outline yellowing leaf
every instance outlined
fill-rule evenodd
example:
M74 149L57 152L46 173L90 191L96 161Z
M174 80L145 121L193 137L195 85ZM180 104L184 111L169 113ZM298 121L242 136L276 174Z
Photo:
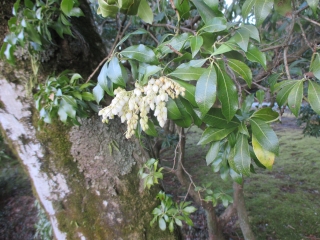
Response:
M275 154L266 150L267 149L262 148L262 147L254 136L252 136L252 143L254 152L260 163L266 167L267 169L271 170L275 159Z

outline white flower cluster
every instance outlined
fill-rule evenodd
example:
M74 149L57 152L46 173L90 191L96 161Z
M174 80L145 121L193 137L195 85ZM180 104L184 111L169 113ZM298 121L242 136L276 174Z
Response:
M129 138L133 135L138 123L138 121L140 116L140 124L143 131L148 129L148 114L150 110L154 110L154 116L156 116L160 126L163 127L167 119L167 111L166 104L169 96L173 99L178 97L180 95L184 96L185 89L167 77L161 77L158 79L151 78L146 86L140 86L137 82L135 85L135 89L132 91L127 91L121 88L118 88L114 91L115 97L109 106L99 111L99 115L103 117L102 121L107 123L109 119L113 119L116 115L120 117L122 123L126 121L127 123L127 127L126 138Z

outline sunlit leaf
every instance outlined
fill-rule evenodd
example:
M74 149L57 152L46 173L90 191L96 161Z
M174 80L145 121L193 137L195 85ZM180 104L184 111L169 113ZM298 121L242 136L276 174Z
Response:
M268 169L271 170L275 159L275 155L274 153L267 150L261 146L255 136L253 134L252 139L252 143L254 152L260 163Z
M120 52L121 54L122 55L130 59L134 59L141 62L149 63L153 63L157 61L155 54L152 49L149 48L142 44L139 45L131 46L127 48Z
M267 17L271 11L272 9L274 0L256 0L254 5L254 9L256 21L256 25L259 26L260 26Z
M289 108L293 114L297 117L298 117L302 100L303 94L303 80L298 80L300 81L296 82L289 94L288 97L288 104Z
M219 141L226 137L226 136L232 132L235 128L221 129L219 129L208 127L203 133L201 137L199 143L198 141L198 145L203 145L209 143L213 141Z
M138 9L138 13L137 15L144 21L149 24L152 24L153 20L153 14L152 10L149 5L147 1L145 0L141 0Z

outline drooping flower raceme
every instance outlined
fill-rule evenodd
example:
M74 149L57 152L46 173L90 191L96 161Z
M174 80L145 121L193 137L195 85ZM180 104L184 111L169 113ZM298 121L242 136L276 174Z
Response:
M158 79L151 78L146 86L140 86L137 82L135 85L135 89L131 91L127 91L121 88L117 88L114 92L115 96L110 105L99 111L99 115L103 117L102 121L106 123L115 116L119 116L122 123L127 122L127 127L126 138L130 138L134 133L139 121L142 129L144 131L148 129L148 114L152 109L154 112L154 116L156 116L160 126L163 127L167 119L167 112L166 103L171 96L172 100L180 95L184 96L185 89L175 82L166 77L161 77Z

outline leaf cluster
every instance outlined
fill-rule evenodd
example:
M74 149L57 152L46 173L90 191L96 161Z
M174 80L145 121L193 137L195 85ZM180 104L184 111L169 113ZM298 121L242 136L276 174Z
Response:
M163 168L158 168L158 160L152 158L148 160L139 171L138 174L141 179L143 179L144 183L144 188L146 188L150 189L150 187L154 185L159 183L158 179L163 179L163 175L162 172Z
M39 84L38 91L34 96L37 110L40 112L40 120L46 123L52 123L52 119L59 118L62 122L74 125L80 125L76 117L84 118L88 117L91 109L96 111L98 110L96 105L91 102L95 100L90 88L93 84L89 83L80 84L81 76L75 73L73 74L68 71L65 71L57 76L53 76L49 77L44 84Z
M13 11L13 17L8 22L10 33L5 38L0 51L0 57L6 59L9 63L14 64L15 60L14 53L18 45L19 46L23 47L27 44L28 51L35 54L45 49L53 43L52 31L56 32L62 39L64 34L72 35L70 17L78 17L83 16L83 12L78 6L78 2L73 0L63 0L60 5L60 0L48 0L45 2L38 0L35 2L28 0L24 1L24 4L20 4L20 0L19 0L14 4Z
M154 217L150 223L151 226L157 221L160 229L164 231L167 227L167 223L170 232L173 232L174 228L174 224L176 224L182 228L182 221L186 222L189 226L193 226L193 223L189 216L192 213L196 211L196 207L190 206L191 202L186 202L174 203L170 196L165 194L165 193L161 191L157 194L157 198L161 201L161 204L153 210L152 215L153 213Z

